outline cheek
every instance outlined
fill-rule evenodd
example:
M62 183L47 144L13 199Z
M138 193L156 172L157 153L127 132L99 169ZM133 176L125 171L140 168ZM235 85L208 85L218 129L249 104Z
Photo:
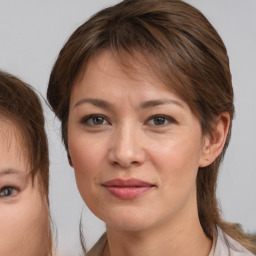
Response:
M69 144L69 151L73 166L77 175L87 175L89 176L95 172L94 170L99 168L100 167L100 163L102 163L101 158L102 160L102 153L101 146L96 143L91 143L86 140L81 139L83 140L75 141L71 141L73 142Z
M42 202L40 195L29 191L29 195L27 199L23 200L26 195L22 195L20 202L3 204L1 202L0 215L0 255L26 256L39 255L45 255L47 249L48 243L48 217L47 212ZM38 254L38 252L42 252L42 254Z
M107 136L101 136L93 134L87 134L81 130L76 127L70 125L68 133L68 144L69 152L73 166L77 175L89 175L97 172L94 170L98 170L102 169L102 162L103 164L106 157Z
M102 197L100 186L102 179L106 173L108 168L107 165L107 148L108 142L106 138L98 138L96 139L92 136L88 137L82 136L77 137L73 136L69 136L69 151L72 161L75 172L77 186L81 196L83 200L93 213L97 215L97 214L103 206Z
M192 139L188 140L178 140L166 141L157 146L152 146L151 153L150 153L152 161L159 173L161 178L161 182L167 185L166 187L173 190L176 189L177 193L183 189L188 188L194 186L197 174L200 156L201 149L199 143L195 140Z
M104 154L102 144L94 141L94 143L89 140L85 138L82 138L78 140L71 137L69 145L69 152L75 172L77 186L81 195L86 202L92 193L94 193L94 188L95 184L99 183L99 174L103 171L104 165Z

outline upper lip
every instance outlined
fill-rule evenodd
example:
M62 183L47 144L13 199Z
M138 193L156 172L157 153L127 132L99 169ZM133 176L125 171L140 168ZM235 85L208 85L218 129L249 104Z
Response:
M148 187L155 186L152 184L139 179L134 178L126 179L121 179L120 178L116 179L110 180L102 184L103 186L110 187Z

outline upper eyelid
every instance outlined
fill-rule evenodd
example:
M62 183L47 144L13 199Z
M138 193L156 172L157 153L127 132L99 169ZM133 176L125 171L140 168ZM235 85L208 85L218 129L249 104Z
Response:
M90 115L86 115L81 118L81 120L87 120L91 118L99 116L105 118L107 121L107 117L105 115L101 114L88 114Z
M150 118L159 117L163 117L169 119L167 118L174 119L170 116L165 114L154 114L148 117Z
M99 114L95 113L97 114L91 114L83 116L85 117L80 118L80 123L83 123L87 121L91 118L96 117L98 116L103 118L109 123L111 123L108 117L103 114ZM176 123L177 122L172 116L164 114L156 114L152 115L146 118L145 122L147 122L152 119L154 118L161 117L166 118L166 120Z
M21 191L20 190L20 189L14 186L8 185L6 185L2 187L1 186L0 191L7 188L13 188L11 189L15 190L14 195L6 196L0 196L0 198L3 197L1 198L6 197L10 197L14 196Z
M20 190L19 189L17 186L9 184L5 184L7 185L3 185L0 187L0 191L5 188L12 188L16 190Z
M105 119L109 124L111 122L109 120L105 115L101 114L89 114L91 115L87 115L83 117L80 119L80 123L84 123L90 119L90 118L97 117L101 117Z
M175 122L177 121L172 117L168 115L162 114L156 114L151 116L146 120L150 120L154 118L160 117L167 118L165 119Z

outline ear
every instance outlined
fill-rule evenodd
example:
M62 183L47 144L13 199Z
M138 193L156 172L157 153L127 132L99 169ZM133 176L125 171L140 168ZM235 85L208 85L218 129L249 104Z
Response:
M204 137L204 141L203 150L199 163L199 167L205 167L211 164L220 154L225 144L226 139L229 128L230 122L230 117L229 113L225 112L224 112L217 117L214 127L214 130L212 134Z
M71 157L69 153L67 155L69 163L70 166L73 167L73 165Z

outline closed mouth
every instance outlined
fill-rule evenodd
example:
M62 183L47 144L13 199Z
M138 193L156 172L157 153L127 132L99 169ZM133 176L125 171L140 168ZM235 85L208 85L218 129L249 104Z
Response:
M106 182L101 185L106 188L111 194L121 199L133 199L139 197L156 186L152 184L138 179L132 178L126 180L122 179L114 179Z

